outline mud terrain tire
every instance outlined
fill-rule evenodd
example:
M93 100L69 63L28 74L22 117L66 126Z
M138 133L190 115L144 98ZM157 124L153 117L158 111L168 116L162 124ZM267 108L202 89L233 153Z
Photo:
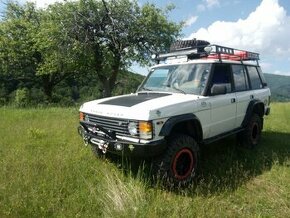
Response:
M262 122L261 118L257 114L253 114L250 120L245 128L245 130L238 135L239 144L243 147L248 148L255 148L258 144L261 138L262 126Z
M166 151L160 157L156 158L153 162L153 174L156 180L167 186L181 187L188 186L192 181L195 176L197 169L198 164L199 148L196 142L192 137L183 134L175 135L168 140L168 147Z

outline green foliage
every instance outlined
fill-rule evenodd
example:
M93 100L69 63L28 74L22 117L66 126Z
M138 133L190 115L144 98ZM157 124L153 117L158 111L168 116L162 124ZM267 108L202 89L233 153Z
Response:
M23 88L21 89L17 89L16 91L14 103L17 107L25 107L29 105L30 98L29 94L29 90L27 88Z
M271 115L265 118L263 136L260 145L254 150L239 149L235 145L235 138L229 138L217 143L203 147L201 155L201 171L195 184L184 190L165 190L160 187L151 185L144 172L142 167L136 172L127 168L118 168L115 162L108 160L95 158L88 147L84 147L81 139L75 131L78 124L78 108L15 109L7 108L0 108L1 121L0 126L0 217L123 217L288 217L290 213L290 150L289 146L290 136L290 103L276 103L272 105Z
M18 5L13 3L8 3L6 14L3 20L0 21L0 46L1 50L0 55L0 74L9 78L22 81L29 80L33 80L35 73L36 66L37 62L36 58L36 53L33 47L34 44L33 39L33 34L37 31L38 23L38 18L33 4L29 3L24 7Z
M99 1L95 0L80 0L53 4L45 9L37 9L33 3L20 4L9 2L3 20L0 20L0 83L5 88L9 95L19 88L37 89L42 90L45 95L45 102L54 103L58 101L66 105L75 102L75 98L66 98L62 99L60 95L56 94L56 88L65 84L73 78L77 84L82 84L84 80L97 79L98 88L104 96L110 96L116 87L119 72L125 71L127 67L131 65L134 60L142 64L149 63L149 55L153 52L163 51L167 49L172 41L177 37L181 28L180 24L169 21L166 14L170 9L163 11L153 5L147 4L140 7L136 1L124 0ZM69 90L69 86L63 88ZM117 94L121 90L115 90ZM3 98L0 102L6 102Z
M45 136L44 130L43 130L36 128L29 128L27 132L27 133L31 139L39 139Z

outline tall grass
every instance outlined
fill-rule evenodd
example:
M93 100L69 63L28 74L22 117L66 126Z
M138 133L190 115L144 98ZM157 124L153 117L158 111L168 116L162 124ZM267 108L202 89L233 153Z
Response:
M277 103L272 105L272 114L265 119L265 126L262 140L259 147L253 150L240 149L236 146L235 137L228 138L217 143L203 147L200 164L201 170L197 179L191 186L185 189L170 191L150 184L143 172L143 167L137 173L121 169L116 162L104 159L98 159L93 156L89 148L83 146L81 140L76 131L78 123L78 114L77 109L70 108L24 109L0 108L0 217L45 217L49 216L72 217L192 217L289 217L290 211L290 103Z

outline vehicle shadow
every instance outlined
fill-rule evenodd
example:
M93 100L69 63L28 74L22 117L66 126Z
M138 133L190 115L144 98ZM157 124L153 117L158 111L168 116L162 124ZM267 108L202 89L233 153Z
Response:
M166 188L161 186L154 181L151 180L152 176L150 172L150 161L143 162L137 159L110 159L117 164L123 169L126 175L146 181L146 182L150 187L164 189L180 194L192 196L200 195L204 196L221 193L227 191L234 191L241 186L256 177L271 169L274 163L281 165L289 164L288 160L290 159L290 133L268 132L263 132L262 139L258 147L251 149L242 148L237 145L236 137L230 137L211 144L202 146L201 149L199 169L196 179L189 187L183 188Z
M247 149L239 147L235 137L228 138L212 144L204 146L201 150L200 166L200 170L195 183L191 188L195 191L193 193L205 195L228 191L233 191L244 184L256 177L271 169L274 163L280 165L290 164L286 162L290 157L290 133L268 132L264 132L260 143L255 149Z

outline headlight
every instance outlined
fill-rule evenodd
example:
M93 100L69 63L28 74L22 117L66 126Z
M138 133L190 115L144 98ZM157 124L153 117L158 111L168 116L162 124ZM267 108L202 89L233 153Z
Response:
M138 134L138 126L136 122L129 122L128 126L128 130L131 135L134 136Z

